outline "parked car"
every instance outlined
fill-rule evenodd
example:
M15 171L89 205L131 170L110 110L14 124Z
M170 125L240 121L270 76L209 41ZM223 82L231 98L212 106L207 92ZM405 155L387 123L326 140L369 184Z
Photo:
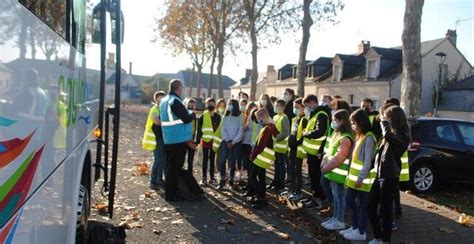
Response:
M443 182L449 181L454 182L467 181L474 182L474 123L455 119L435 118L417 118L419 119L409 121L411 129L412 141L409 147L410 179L409 184L414 192L421 193L427 193L435 191L438 186Z

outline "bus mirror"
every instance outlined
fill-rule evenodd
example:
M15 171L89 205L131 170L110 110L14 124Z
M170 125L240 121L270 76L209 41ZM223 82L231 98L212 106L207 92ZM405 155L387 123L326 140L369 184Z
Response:
M116 38L116 16L115 12L111 12L110 16L111 20L111 39L113 44L115 44L117 43ZM121 10L120 15L120 28L121 28L120 32L121 32L120 42L122 45L124 38L124 20L123 13Z
M93 10L92 21L92 43L101 43L101 32L100 28L101 22L101 13L102 7L101 9L101 4L99 4L95 6Z

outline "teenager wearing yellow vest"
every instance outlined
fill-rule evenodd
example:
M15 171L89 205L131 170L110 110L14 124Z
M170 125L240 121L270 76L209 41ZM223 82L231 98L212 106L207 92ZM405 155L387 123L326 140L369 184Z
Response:
M163 139L161 126L159 105L160 101L167 94L163 91L159 91L154 93L153 100L153 104L149 111L145 128L144 135L142 141L142 146L145 150L149 150L153 151L154 160L150 177L150 189L154 190L158 190L160 185L164 185L164 168L166 160L166 154L164 148L164 143Z
M380 117L382 132L382 139L380 144L377 149L374 164L374 169L376 177L373 184L369 195L368 216L371 223L374 235L374 239L372 243L391 242L391 235L393 220L393 210L394 194L397 190L401 166L401 157L408 147L409 141L408 126L405 114L401 107L390 104L380 107ZM382 220L382 227L379 221Z
M340 232L344 237L345 239L355 241L362 241L366 240L367 211L368 197L374 178L370 174L370 169L375 155L376 139L375 135L370 131L372 127L367 113L363 109L359 109L351 114L350 119L352 129L355 134L355 138L354 147L352 151L351 164L350 163L349 173L346 178L345 184L347 188L346 199L346 204L351 214L351 226L348 228Z
M306 96L303 100L303 103L305 107L305 115L308 119L308 123L303 133L303 147L307 154L307 160L311 184L312 198L302 200L302 202L306 208L315 208L319 209L322 208L322 202L328 199L327 198L323 191L320 181L321 177L321 163L324 146L327 137L330 130L331 116L330 118L331 111L329 107L325 106L319 106L317 97L311 94Z
M275 102L274 109L275 114L273 120L278 131L278 135L274 138L274 149L276 158L275 163L275 171L273 180L267 188L274 190L281 190L284 188L285 174L285 165L287 158L288 147L289 125L289 120L284 111L286 103L283 99L279 99Z
M265 109L260 109L255 113L259 124L263 127L257 138L256 144L251 153L250 159L253 163L249 180L250 187L255 190L256 198L251 198L250 202L253 208L260 209L264 207L268 204L266 198L266 187L265 183L266 177L266 169L271 167L275 159L275 153L273 150L274 142L273 138L278 135L278 131L275 126L271 123L268 111Z
M192 124L192 145L187 144L187 169L192 175L193 171L193 167L194 157L196 149L195 149L198 144L198 141L196 141L197 118L198 120L200 115L196 114L196 118L191 122ZM192 98L188 98L185 102L186 107L189 113L190 114L196 113L195 112L196 106L196 102L197 101Z
M219 125L221 120L221 116L216 112L215 100L212 98L207 98L205 102L206 108L201 117L198 121L197 130L197 136L196 140L201 142L203 159L202 160L202 179L200 183L203 186L207 184L208 165L209 163L209 173L210 179L209 183L213 185L218 184L214 177L215 171L215 153L212 149L213 145L213 140L214 134L217 129Z
M345 206L345 191L344 184L349 168L350 155L352 147L352 132L349 120L349 111L342 109L333 113L331 127L334 131L329 140L329 144L325 144L325 154L321 163L321 172L325 174L322 176L330 181L330 186L333 199L332 201L333 217L321 224L326 230L340 230L345 228L344 220Z
M221 141L222 143L221 135L220 130L221 132L221 127L219 123L218 129L215 132L215 133L213 141L213 151L215 152L216 156L215 163L216 161L216 169L219 173L220 169L220 153L218 153L220 147ZM222 123L222 119L225 115L226 105L226 101L222 98L221 98L216 101L216 112L220 115L221 119Z
M303 160L308 156L302 146L303 138L303 131L306 127L308 120L304 114L304 108L301 97L293 101L293 113L296 115L293 119L289 140L290 156L290 162L289 166L290 170L290 190L291 194L287 198L294 201L300 201L302 197L301 189L302 187L302 164Z

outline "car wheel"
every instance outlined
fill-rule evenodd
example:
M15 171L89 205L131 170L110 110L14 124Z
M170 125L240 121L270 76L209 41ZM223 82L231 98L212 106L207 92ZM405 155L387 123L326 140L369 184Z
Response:
M428 193L432 192L436 189L439 180L436 172L433 166L425 164L421 164L414 167L414 170L412 170L411 181L412 188L414 192L419 193Z

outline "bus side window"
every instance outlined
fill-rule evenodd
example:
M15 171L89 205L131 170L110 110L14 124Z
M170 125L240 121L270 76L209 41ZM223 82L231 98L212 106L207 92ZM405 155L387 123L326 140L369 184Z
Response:
M86 26L85 28L86 22L85 20L86 16L86 4L85 0L73 0L73 6L72 10L73 14L72 31L72 45L80 52L84 54L85 50L85 40L86 42L85 32Z
M67 13L66 5L66 1L61 1L39 0L18 0L24 6L31 12L34 14L45 23L52 29L61 36L66 39L66 11Z

